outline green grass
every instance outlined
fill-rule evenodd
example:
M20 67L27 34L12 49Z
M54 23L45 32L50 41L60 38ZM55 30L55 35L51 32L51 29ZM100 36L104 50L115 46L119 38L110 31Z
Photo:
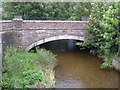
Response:
M21 50L17 48L10 46L11 47L7 47L4 53L3 60L3 72L2 81L0 83L2 87L13 88L33 88L31 87L39 88L44 87L44 88L48 87L52 88L55 87L55 72L53 71L53 67L56 65L57 61L54 54L51 52L44 49L37 50L37 53L27 52Z

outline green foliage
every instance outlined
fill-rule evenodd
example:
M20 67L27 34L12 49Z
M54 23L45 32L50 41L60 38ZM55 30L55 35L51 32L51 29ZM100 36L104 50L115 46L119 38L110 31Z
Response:
M26 71L25 71L22 73L25 78L25 79L22 83L23 87L27 87L25 86L29 87L28 86L37 82L41 82L43 79L43 71L39 71L35 70L37 71L33 70L28 70Z
M104 62L101 67L103 68L104 67L110 67L110 65L111 61L112 61L110 57L111 53L114 53L115 52L117 55L117 51L115 51L113 52L113 47L114 49L117 45L117 49L118 49L118 45L120 44L119 24L120 22L119 17L120 19L119 14L119 10L118 6L120 6L120 2L116 2L104 3L100 2L102 3L92 3L92 8L91 13L89 17L89 23L87 27L87 28L91 35L88 37L87 37L85 42L83 43L78 43L78 45L80 45L91 48L91 53L96 54L100 57L102 57L104 60Z
M46 68L53 69L55 65L56 66L57 63L57 59L55 58L57 56L52 53L53 52L47 51L45 49L41 49L39 50L39 49L37 50L37 54L39 56L39 59L37 63L41 64L41 67L40 67L42 69L42 68L45 68L46 69ZM52 57L51 57L52 56ZM41 63L42 63L42 64Z
M81 19L82 16L89 17L91 10L92 7L90 2L81 2L77 3L74 7L74 11L72 15L72 17L75 17L75 20L81 20L82 18Z
M117 53L113 53L109 55L110 56L104 59L104 63L102 64L101 65L102 70L104 68L111 68L112 67L111 64L112 60L118 57L119 56L115 54Z
M2 81L0 81L0 85L4 88L4 87L11 88L31 88L32 86L33 85L37 83L41 83L45 86L42 87L46 87L45 78L50 77L52 76L48 75L45 76L46 73L48 73L52 74L54 78L54 72L53 69L53 68L49 70L52 70L48 72L48 71L46 67L51 67L54 63L55 65L57 60L56 60L54 55L49 51L48 51L41 49L40 51L38 50L39 53L34 53L28 52L30 53L21 50L17 48L10 46L11 47L7 47L4 53L3 60L3 70L2 70L3 72ZM51 87L54 86L55 82L55 81L53 77L52 79L47 79L50 80L52 82ZM49 57L49 60L46 60L46 57ZM41 57L43 54L44 56L41 59ZM45 60L46 63L44 63L44 60ZM51 64L49 65L47 66L47 64ZM42 69L40 68L38 67L42 67ZM43 65L46 64L46 66ZM50 83L46 84L49 85L49 84ZM42 60L43 62L41 62ZM52 61L49 61L50 60ZM39 62L41 63L38 63Z
M16 16L20 16L20 15L24 18L22 19L27 19L28 21L28 19L32 20L36 19L37 20L81 20L81 17L84 16L88 16L90 13L91 5L90 3L86 3L78 2L80 3L76 2L78 3L72 2L50 2L46 3L40 2L6 2L4 3L3 4L3 9L4 9L3 14L3 16L4 14L3 19L13 19L15 15Z
M48 19L49 20L55 19L55 20L59 19L63 20L67 20L70 16L73 10L71 7L71 3L67 2L63 3L59 2L51 2L47 3L39 2L7 2L3 4L4 12L3 11L4 16L3 19L13 19L13 17L17 15L20 15L24 18L22 19L26 19L35 20L33 19L40 20L38 19L44 20Z

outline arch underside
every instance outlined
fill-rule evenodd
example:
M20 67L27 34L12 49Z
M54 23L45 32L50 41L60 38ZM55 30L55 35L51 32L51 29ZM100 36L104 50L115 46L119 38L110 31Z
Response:
M34 47L35 47L41 44L52 41L66 39L70 39L77 40L84 41L85 37L78 36L68 35L59 35L61 36L57 36L49 37L44 39L38 40L40 41L35 42L27 47L25 50L28 51Z

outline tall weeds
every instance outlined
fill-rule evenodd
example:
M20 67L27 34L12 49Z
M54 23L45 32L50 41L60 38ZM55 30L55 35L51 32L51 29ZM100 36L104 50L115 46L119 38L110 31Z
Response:
M12 46L8 46L10 47L7 47L4 53L3 58L3 66L2 73L3 71L2 81L0 81L0 85L4 88L4 87L11 88L29 88L34 87L38 88L45 87L54 87L55 85L54 73L53 68L56 65L57 61L54 54L51 52L44 49L37 50L37 53L26 52ZM49 81L53 82L52 84L47 82ZM36 86L36 83L40 85ZM51 78L51 74L52 76L54 78ZM51 73L49 74L48 73L51 71ZM47 73L48 75L46 75Z

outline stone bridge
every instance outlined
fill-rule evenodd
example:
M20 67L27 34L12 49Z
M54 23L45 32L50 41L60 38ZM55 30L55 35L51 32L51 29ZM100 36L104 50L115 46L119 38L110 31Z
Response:
M89 34L85 28L86 24L87 26L87 21L58 21L40 20L24 20L20 17L16 17L12 20L6 20L0 21L3 24L0 24L2 28L0 31L0 69L2 68L2 56L3 50L7 47L5 46L13 45L17 47L19 47L27 51L28 51L34 47L47 42L56 40L67 39L71 39L83 41L85 40L85 36L86 38ZM115 59L112 63L113 67L117 70L120 70L120 63L118 67L118 59L116 62ZM0 77L2 72L0 71Z
M77 40L84 41L86 36L88 36L88 32L86 31L85 27L87 23L87 21L61 21L39 20L24 20L20 17L16 17L12 20L3 20L2 23L2 29L1 33L2 37L2 42L3 50L6 46L10 45L14 45L21 48L26 50L27 51L28 51L34 47L47 42L56 40L67 39L72 39Z

